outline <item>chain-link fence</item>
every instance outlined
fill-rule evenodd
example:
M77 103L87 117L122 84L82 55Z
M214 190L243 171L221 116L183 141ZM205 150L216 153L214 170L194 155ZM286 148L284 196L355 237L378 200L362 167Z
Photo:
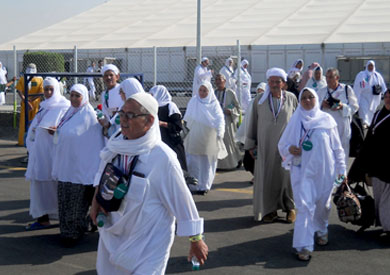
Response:
M144 76L144 86L146 91L157 84L166 86L170 92L174 101L181 109L185 108L192 94L192 87L195 67L198 65L196 58L196 52L194 47L153 48L121 49L87 50L82 49L78 50L75 46L75 49L61 50L29 51L16 51L17 76L25 72L28 64L35 63L38 72L58 72L99 73L105 64L115 64L122 73L142 73ZM234 69L237 65L237 46L228 46L224 47L203 47L203 56L207 56L210 61L209 68L214 71L213 76L215 77L224 65L227 58L232 57L234 61ZM77 82L85 84L90 90L93 85L98 99L105 87L102 78L96 77L92 82L87 78L81 78L63 79L62 83L64 95L67 92L71 85ZM6 100L7 104L13 104L13 98L9 95ZM243 58L251 58L244 55Z

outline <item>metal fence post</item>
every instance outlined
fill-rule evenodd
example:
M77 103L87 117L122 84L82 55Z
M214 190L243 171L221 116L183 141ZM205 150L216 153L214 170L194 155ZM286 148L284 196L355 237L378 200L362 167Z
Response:
M157 50L156 46L153 46L153 86L157 85Z
M78 54L77 47L75 44L74 49L74 73L77 73L78 71ZM79 83L78 82L78 78L76 76L75 80L75 84Z
M17 100L16 89L16 85L14 81L13 90L14 95L13 110L13 128L16 129L17 111ZM13 48L13 52L14 66L14 77L17 77L17 56L16 47L14 44Z
M237 40L237 75L237 94L240 105L241 105L241 70L241 53L240 44L240 40Z
M198 0L197 3L197 64L200 64L202 56L201 41L201 0Z

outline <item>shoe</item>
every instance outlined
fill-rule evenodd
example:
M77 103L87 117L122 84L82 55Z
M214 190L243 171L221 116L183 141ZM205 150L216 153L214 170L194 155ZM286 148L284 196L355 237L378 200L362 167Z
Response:
M44 225L38 222L34 222L34 223L27 225L25 228L26 231L31 231L45 229L49 229L54 227L58 225L47 224L49 225Z
M288 212L286 216L286 221L289 223L294 223L296 219L296 212L294 209L289 211Z
M316 239L316 244L320 246L326 246L328 243L328 234L326 234L322 236L318 236L317 234Z
M266 223L271 223L275 221L276 219L277 221L278 216L276 211L272 212L268 214L263 217L262 221Z
M301 251L297 252L297 256L298 260L303 261L309 261L311 258L311 253L310 251L306 249L302 249Z

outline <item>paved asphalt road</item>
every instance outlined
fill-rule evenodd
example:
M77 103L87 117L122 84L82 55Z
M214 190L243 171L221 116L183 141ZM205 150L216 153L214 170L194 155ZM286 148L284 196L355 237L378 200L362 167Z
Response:
M278 222L271 224L255 223L252 218L252 187L248 182L251 178L250 174L242 170L230 172L219 172L217 176L211 192L205 196L194 196L199 212L205 219L206 241L209 247L209 259L197 274L354 274L390 274L390 243L380 236L381 228L371 228L362 234L355 233L358 227L339 222L333 208L330 219L330 241L327 247L317 247L309 264L297 261L291 247L293 225L284 222L285 214L280 212ZM26 232L23 227L33 220L29 215L29 184L24 180L25 166L19 161L25 157L26 152L24 148L14 146L15 142L7 138L1 139L4 133L0 134L0 274L53 274L57 275L68 274L88 275L95 274L96 249L98 240L98 233L87 234L79 245L73 248L62 248L58 241L59 231L58 227L46 230ZM185 260L189 247L187 238L176 237L166 274L189 274L192 266Z

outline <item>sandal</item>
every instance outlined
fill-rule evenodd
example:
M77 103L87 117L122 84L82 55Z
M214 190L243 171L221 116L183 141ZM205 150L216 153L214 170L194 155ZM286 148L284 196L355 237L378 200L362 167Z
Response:
M328 243L328 234L326 234L322 236L318 236L317 234L316 240L316 244L320 246L326 246Z
M311 253L310 251L306 249L302 249L301 251L297 252L297 256L298 260L303 261L309 261L311 258Z
M26 231L32 231L36 230L47 229L55 227L57 225L47 224L49 225L44 225L38 222L34 222L34 223L27 225L25 228Z

